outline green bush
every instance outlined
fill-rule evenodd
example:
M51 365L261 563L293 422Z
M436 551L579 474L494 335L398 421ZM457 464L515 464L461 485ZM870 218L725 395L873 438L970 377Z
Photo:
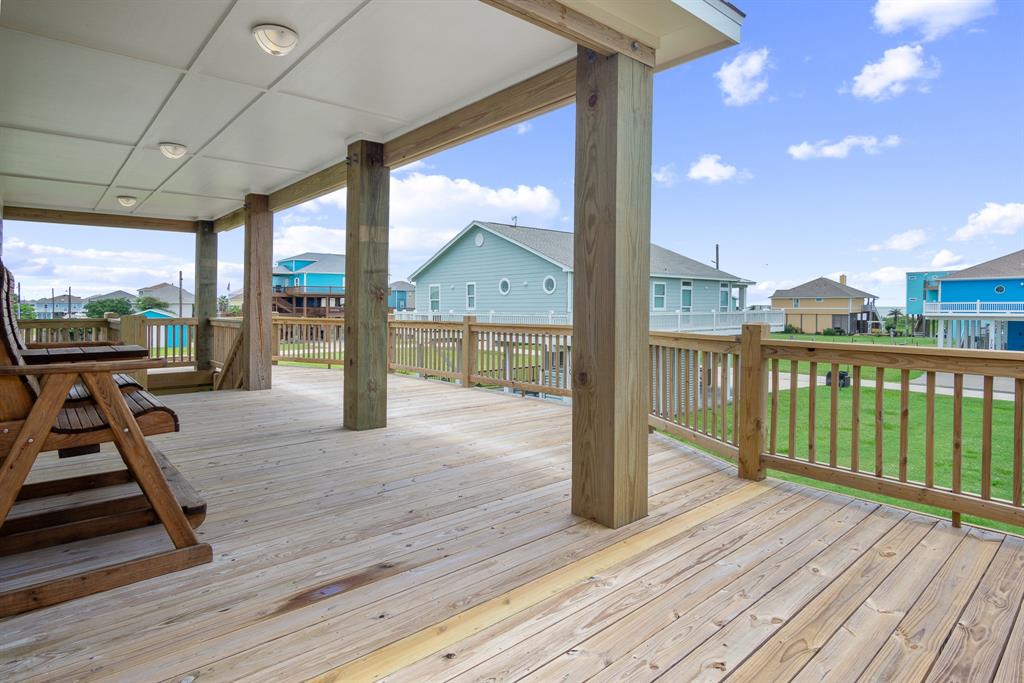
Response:
M784 334L802 334L802 330L798 327L794 325L787 323L784 327Z

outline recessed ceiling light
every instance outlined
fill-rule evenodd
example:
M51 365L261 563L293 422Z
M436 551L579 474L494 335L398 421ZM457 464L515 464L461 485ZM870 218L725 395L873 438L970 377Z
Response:
M168 142L161 142L159 145L159 149L164 156L170 159L178 159L185 155L188 150L186 145L180 143Z
M125 208L129 208L134 206L137 202L137 198L134 196L125 195L121 195L117 197L118 203Z
M261 49L272 56L283 56L289 53L298 43L298 34L292 29L284 26L273 24L262 24L252 27L252 34Z

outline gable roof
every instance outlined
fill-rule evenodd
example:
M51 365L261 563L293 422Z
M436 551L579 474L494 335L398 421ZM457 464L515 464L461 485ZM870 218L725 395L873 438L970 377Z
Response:
M1024 277L1024 249L1023 249L974 266L969 268L954 272L939 279L942 280L976 279L997 278L1011 278Z
M345 254L306 252L298 255L280 259L275 264L272 274L314 273L341 274L345 272ZM277 265L286 261L313 261L308 265L293 271Z
M137 295L121 290L117 290L103 294L92 295L86 298L87 301L118 299L124 298L132 301L137 300Z
M574 248L572 232L483 221L473 221L409 277L414 281L421 272L473 227L480 227L536 254L568 271L573 271ZM746 282L742 278L720 270L652 243L651 250L650 276L659 276Z
M393 291L414 291L416 287L409 282L404 280L398 280L390 283L390 289Z
M877 298L877 296L830 279L825 277L820 277L788 289L776 290L771 297L800 298L818 297L827 298Z

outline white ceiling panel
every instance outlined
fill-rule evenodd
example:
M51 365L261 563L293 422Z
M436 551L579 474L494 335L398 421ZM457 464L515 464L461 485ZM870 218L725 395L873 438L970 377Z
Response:
M61 179L82 182L109 183L132 150L129 146L8 128L0 128L0 173Z
M321 168L346 157L348 138L357 133L372 137L383 137L399 125L392 121L357 112L349 111L335 106L275 93L269 93L247 111L224 133L208 146L204 153L217 157L307 171Z
M206 195L227 198L233 198L236 203L247 193L267 193L295 178L295 172L257 165L224 160L201 157L194 159L180 170L162 188L171 192Z
M189 220L212 220L237 208L240 200L231 200L161 192L152 195L135 212L141 215L162 217L181 218Z
M173 141L185 144L193 151L202 146L261 93L259 89L198 74L189 74L175 91L143 139L142 145L156 147L160 141Z
M0 194L4 199L4 203L10 205L22 205L71 209L91 210L104 192L105 186L29 178L0 176Z
M148 189L154 189L158 187L180 166L189 158L187 157L175 160L168 159L155 149L137 149L125 165L118 176L117 183L124 186Z
M178 70L135 60L131 60L61 42L0 28L0 125L38 129L134 144L180 77Z
M367 6L281 81L279 90L414 122L442 111L450 111L575 55L575 45L562 38L475 0L378 0Z
M268 87L322 38L361 4L361 0L240 0L230 12L217 32L206 47L195 67L200 72L264 88ZM264 23L275 23L291 28L299 33L299 43L293 51L284 57L274 57L263 52L254 41L251 32L252 26Z
M187 67L213 27L230 5L230 0L175 0L171 1L115 0L3 0L0 25L18 29L74 43L183 69Z

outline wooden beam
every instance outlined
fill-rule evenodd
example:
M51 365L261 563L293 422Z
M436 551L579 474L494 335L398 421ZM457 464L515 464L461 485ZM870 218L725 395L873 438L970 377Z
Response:
M575 95L575 60L570 60L502 90L397 137L384 144L384 164L390 168L409 163L571 103ZM348 170L346 159L334 165L271 193L269 205L272 211L280 211L346 186ZM214 220L215 232L222 232L243 225L244 210L239 208Z
M765 450L767 427L767 404L768 382L767 362L762 353L761 342L769 336L769 326L765 324L744 324L742 328L740 362L740 386L735 388L734 400L739 400L738 449L738 473L741 478L761 481L766 475L761 455ZM837 378L833 376L833 383L838 382Z
M195 344L196 369L207 370L213 357L213 328L210 324L210 319L217 316L217 282L218 236L211 221L199 221L197 227L195 245L195 295L194 316L197 320Z
M353 143L348 147L349 170L346 218L346 299L345 306L344 427L356 430L385 427L387 410L388 278L389 170L384 163L383 144L361 140Z
M630 36L625 34L555 0L481 0L485 3L566 38L603 56L608 56L618 53L624 55L651 67L655 67L655 49Z
M242 387L248 390L271 389L272 323L272 310L271 312L273 215L269 208L267 195L248 194L245 198L244 273L242 339Z
M571 60L493 94L395 138L384 144L384 162L391 167L399 166L422 158L571 103L575 95L575 60Z
M345 187L347 179L348 163L347 159L300 180L270 194L269 205L272 211L280 211L310 200L332 191Z
M156 230L187 233L196 232L196 221L138 216L127 214L112 214L12 206L3 206L3 218L11 220L104 227Z
M647 434L650 376L648 359L653 69L618 53L607 58L581 47L576 62L577 79L573 317L573 429L572 512L611 527L619 527L647 515Z

